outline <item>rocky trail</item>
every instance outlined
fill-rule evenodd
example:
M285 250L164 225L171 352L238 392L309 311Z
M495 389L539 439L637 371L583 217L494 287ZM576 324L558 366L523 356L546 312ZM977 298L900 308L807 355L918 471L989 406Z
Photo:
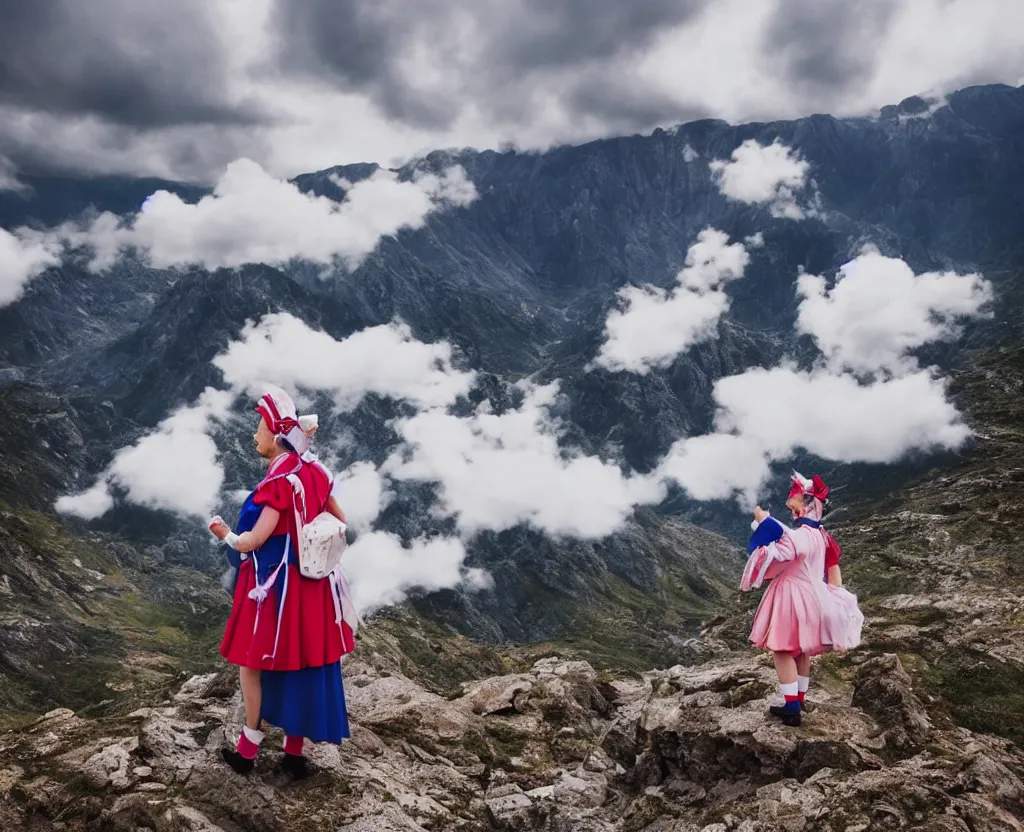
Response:
M579 832L683 832L687 830L1016 830L1024 828L1024 755L1006 740L934 723L895 654L848 662L846 677L812 687L815 707L798 730L785 728L765 715L774 675L762 655L726 652L699 667L677 667L631 679L605 678L585 662L541 659L527 672L465 684L460 695L440 696L358 652L345 664L353 737L341 746L315 746L309 754L316 770L310 779L294 783L275 770L281 756L279 735L270 734L253 777L233 774L220 760L220 747L237 732L242 709L231 671L193 677L170 700L119 718L88 720L62 709L0 739L0 820L7 829L56 830L329 830L559 830Z

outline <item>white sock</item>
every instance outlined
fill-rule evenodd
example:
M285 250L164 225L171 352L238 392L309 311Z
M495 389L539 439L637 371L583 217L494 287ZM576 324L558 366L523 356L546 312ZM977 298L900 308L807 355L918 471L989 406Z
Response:
M248 740L258 746L262 742L265 737L264 732L254 729L248 727L243 725L242 731Z
M783 696L786 697L797 698L799 690L797 681L792 683L780 683L780 690Z
M803 676L798 675L797 682L799 692L806 693L809 689L810 680L809 677Z

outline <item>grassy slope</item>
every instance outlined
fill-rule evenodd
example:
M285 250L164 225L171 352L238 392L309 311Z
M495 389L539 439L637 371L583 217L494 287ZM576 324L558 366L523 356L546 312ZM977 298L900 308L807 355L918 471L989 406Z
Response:
M869 624L868 633L873 647L898 651L928 692L948 702L948 713L967 728L998 733L1024 743L1024 646L1019 643L1024 618L1024 482L1024 348L1008 348L979 354L975 368L958 376L950 387L976 432L974 443L960 465L928 474L900 493L849 512L835 531L844 544L845 578L859 592Z
M84 539L69 532L54 518L41 513L0 503L0 548L3 552L2 583L5 590L0 618L0 717L8 721L59 706L98 711L150 699L187 673L208 666L215 653L217 624L223 620L228 598L215 580L187 568L171 567L148 573L128 564L141 560L131 548L118 541Z
M719 613L732 591L732 573L742 565L742 552L717 535L667 517L652 527L634 527L625 533L633 536L632 545L658 553L659 574L653 587L641 588L610 575L594 603L580 612L563 635L549 642L520 650L521 655L538 656L548 651L589 660L596 668L635 671L690 662L695 658L685 641L697 635L703 622Z

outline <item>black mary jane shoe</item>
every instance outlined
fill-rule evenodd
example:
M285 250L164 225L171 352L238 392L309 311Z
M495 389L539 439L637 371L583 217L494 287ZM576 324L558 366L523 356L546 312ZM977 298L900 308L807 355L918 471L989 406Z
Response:
M225 762L237 773L243 776L248 776L254 770L255 764L255 760L251 760L244 757L237 750L222 748L222 756Z
M297 755L285 753L280 764L280 770L284 773L288 775L294 780L304 780L311 776L312 772L304 755Z

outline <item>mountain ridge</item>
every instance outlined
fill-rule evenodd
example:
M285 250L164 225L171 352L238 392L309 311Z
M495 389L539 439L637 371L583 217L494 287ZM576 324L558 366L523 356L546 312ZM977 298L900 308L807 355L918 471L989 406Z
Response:
M1021 120L1024 90L997 86L962 90L924 118L883 112L876 120L814 116L796 121L740 125L703 121L646 136L607 139L543 153L436 151L400 173L440 169L458 160L480 192L476 203L428 215L424 227L385 238L356 270L329 270L325 280L302 264L276 269L257 265L210 275L196 269L168 273L126 260L113 280L71 264L35 279L22 300L0 311L0 360L82 404L83 419L115 418L125 444L219 378L208 361L244 324L265 311L293 313L337 337L400 317L422 341L450 340L491 391L522 377L563 382L565 443L646 472L679 437L703 433L712 423L714 381L752 367L775 366L783 356L805 357L794 331L794 278L800 269L827 276L868 241L919 270L934 268L983 269L1000 294L996 319L969 325L960 341L923 351L940 366L961 367L971 361L966 350L1018 337L1024 229L1015 196L1024 185ZM662 557L652 545L620 549L623 540L673 538L673 524L690 520L740 539L747 521L731 502L695 502L676 490L658 511L646 511L612 544L555 543L522 526L482 539L471 547L470 562L508 577L507 604L494 595L451 592L416 601L420 610L499 640L550 640L598 595L613 604L651 589L647 578ZM713 338L646 376L585 371L597 351L616 290L627 285L669 286L697 232L712 224L738 240L762 232L745 277L726 286L731 308ZM801 222L771 216L769 208L733 202L720 193L706 162L725 158L746 139L787 142L809 162L821 209ZM324 420L324 437L358 426L357 442L339 455L339 464L383 460L395 439L385 424L397 411L387 402L367 400L348 416ZM160 512L123 505L92 529L134 535L145 529L170 530L213 570L215 555L201 546L202 529ZM432 490L406 488L384 516L385 527L408 539L415 530L451 531L431 514ZM824 470L837 487L882 478L881 491L905 481L928 462L916 460L890 469L829 464ZM337 188L330 175L370 176L373 166L355 166L296 177L302 188ZM118 446L118 433L83 428L97 439L87 466L96 471ZM228 487L241 488L251 481L256 466L229 449ZM600 571L599 592L566 594L582 565ZM123 205L135 191L107 184L95 207ZM225 428L222 447L244 447L241 423ZM83 201L46 203L56 188L41 193L39 216L56 216L59 206ZM35 208L21 196L1 196L7 218L16 199L23 219ZM61 303L72 284L91 305ZM725 544L714 560L731 566L735 551ZM682 582L678 603L695 601ZM550 603L530 597L565 601L553 614ZM822 465L802 454L793 464ZM701 157L686 161L687 146ZM521 556L532 570L516 569Z

